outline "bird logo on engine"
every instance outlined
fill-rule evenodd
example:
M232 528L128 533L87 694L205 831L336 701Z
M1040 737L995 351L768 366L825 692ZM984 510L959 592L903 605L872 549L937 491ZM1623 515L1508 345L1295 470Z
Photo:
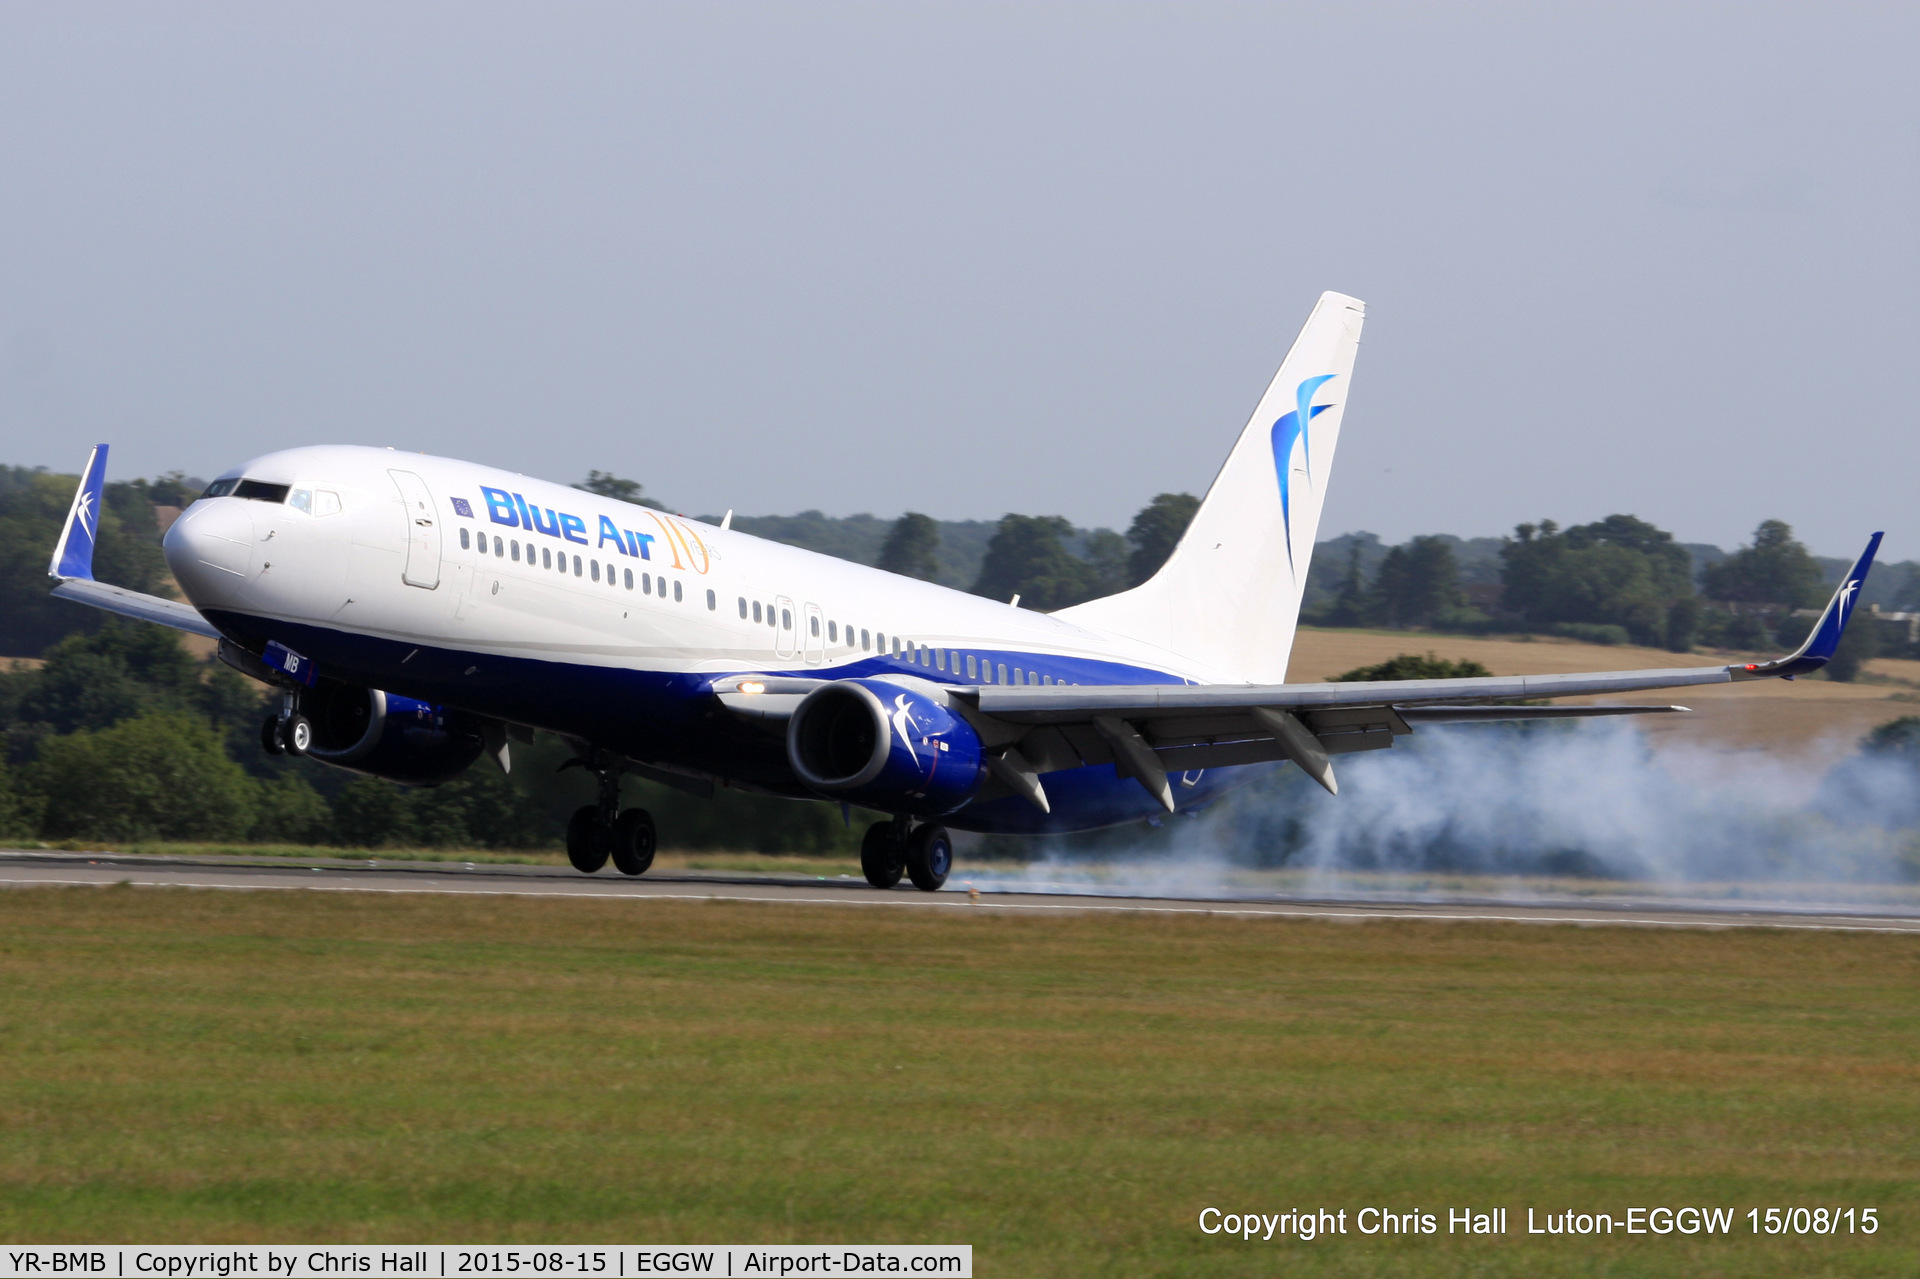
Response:
M893 726L905 747L911 752L913 748L911 730L917 729L917 725L913 719L908 694L902 693L896 696L895 709L891 717Z

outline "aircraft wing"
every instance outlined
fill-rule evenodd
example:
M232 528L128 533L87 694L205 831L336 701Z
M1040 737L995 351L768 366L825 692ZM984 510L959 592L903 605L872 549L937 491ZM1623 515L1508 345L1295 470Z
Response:
M1012 686L988 685L950 690L982 732L989 748L1005 747L997 773L1011 770L1014 791L1028 794L1045 772L1111 760L1120 771L1133 775L1171 811L1175 806L1166 774L1290 758L1329 790L1337 793L1329 756L1387 747L1419 723L1552 719L1685 710L1676 706L1534 706L1489 704L1508 700L1615 694L1769 678L1791 678L1819 670L1832 658L1882 535L1875 533L1798 651L1767 663L1612 672L1427 680L1261 685Z
M57 583L51 591L55 596L120 615L220 640L220 633L189 604L133 591L94 580L92 564L103 499L104 474L109 446L103 443L93 448L47 570Z

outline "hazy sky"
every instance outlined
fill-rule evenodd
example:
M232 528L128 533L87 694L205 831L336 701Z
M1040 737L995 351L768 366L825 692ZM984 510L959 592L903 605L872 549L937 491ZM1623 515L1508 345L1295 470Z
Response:
M1203 490L1320 291L1365 298L1370 314L1322 532L1499 534L1519 520L1638 513L1690 540L1738 544L1762 517L1787 518L1819 553L1850 554L1878 526L1894 558L1920 555L1915 407L1920 401L1920 8L1912 5L700 5L84 5L0 5L0 460L75 470L96 438L114 443L113 475L216 472L250 455L298 443L346 440L451 454L569 482L593 466L636 478L675 509L996 517L1010 509L1120 526L1158 490Z

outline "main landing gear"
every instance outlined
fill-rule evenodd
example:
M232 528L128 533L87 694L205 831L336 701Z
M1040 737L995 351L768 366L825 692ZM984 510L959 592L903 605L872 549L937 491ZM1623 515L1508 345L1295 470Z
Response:
M299 712L297 696L292 690L284 690L282 696L282 706L280 712L264 721L261 730L262 748L270 755L291 754L297 756L308 754L313 742L313 728L311 722Z
M598 803L580 807L569 820L566 839L569 862L582 873L596 873L611 860L618 871L629 876L641 875L652 865L658 837L652 816L643 808L619 810L620 768L606 752L597 750L581 763L598 779L600 794Z
M863 840L861 854L862 870L868 882L876 888L893 889L905 874L918 889L929 892L937 891L946 882L952 866L952 840L945 827L926 823L913 829L909 818L903 815L870 826Z

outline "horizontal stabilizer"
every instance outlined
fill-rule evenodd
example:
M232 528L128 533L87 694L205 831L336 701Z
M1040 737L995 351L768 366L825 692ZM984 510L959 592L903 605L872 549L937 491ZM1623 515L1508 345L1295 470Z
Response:
M103 504L104 475L109 446L103 443L92 450L49 565L49 574L58 580L52 595L126 617L149 622L214 639L222 636L192 605L137 592L94 580L93 558Z
M88 579L69 579L53 587L52 595L122 616L150 622L213 639L221 638L220 633L196 610L189 604L148 595Z

